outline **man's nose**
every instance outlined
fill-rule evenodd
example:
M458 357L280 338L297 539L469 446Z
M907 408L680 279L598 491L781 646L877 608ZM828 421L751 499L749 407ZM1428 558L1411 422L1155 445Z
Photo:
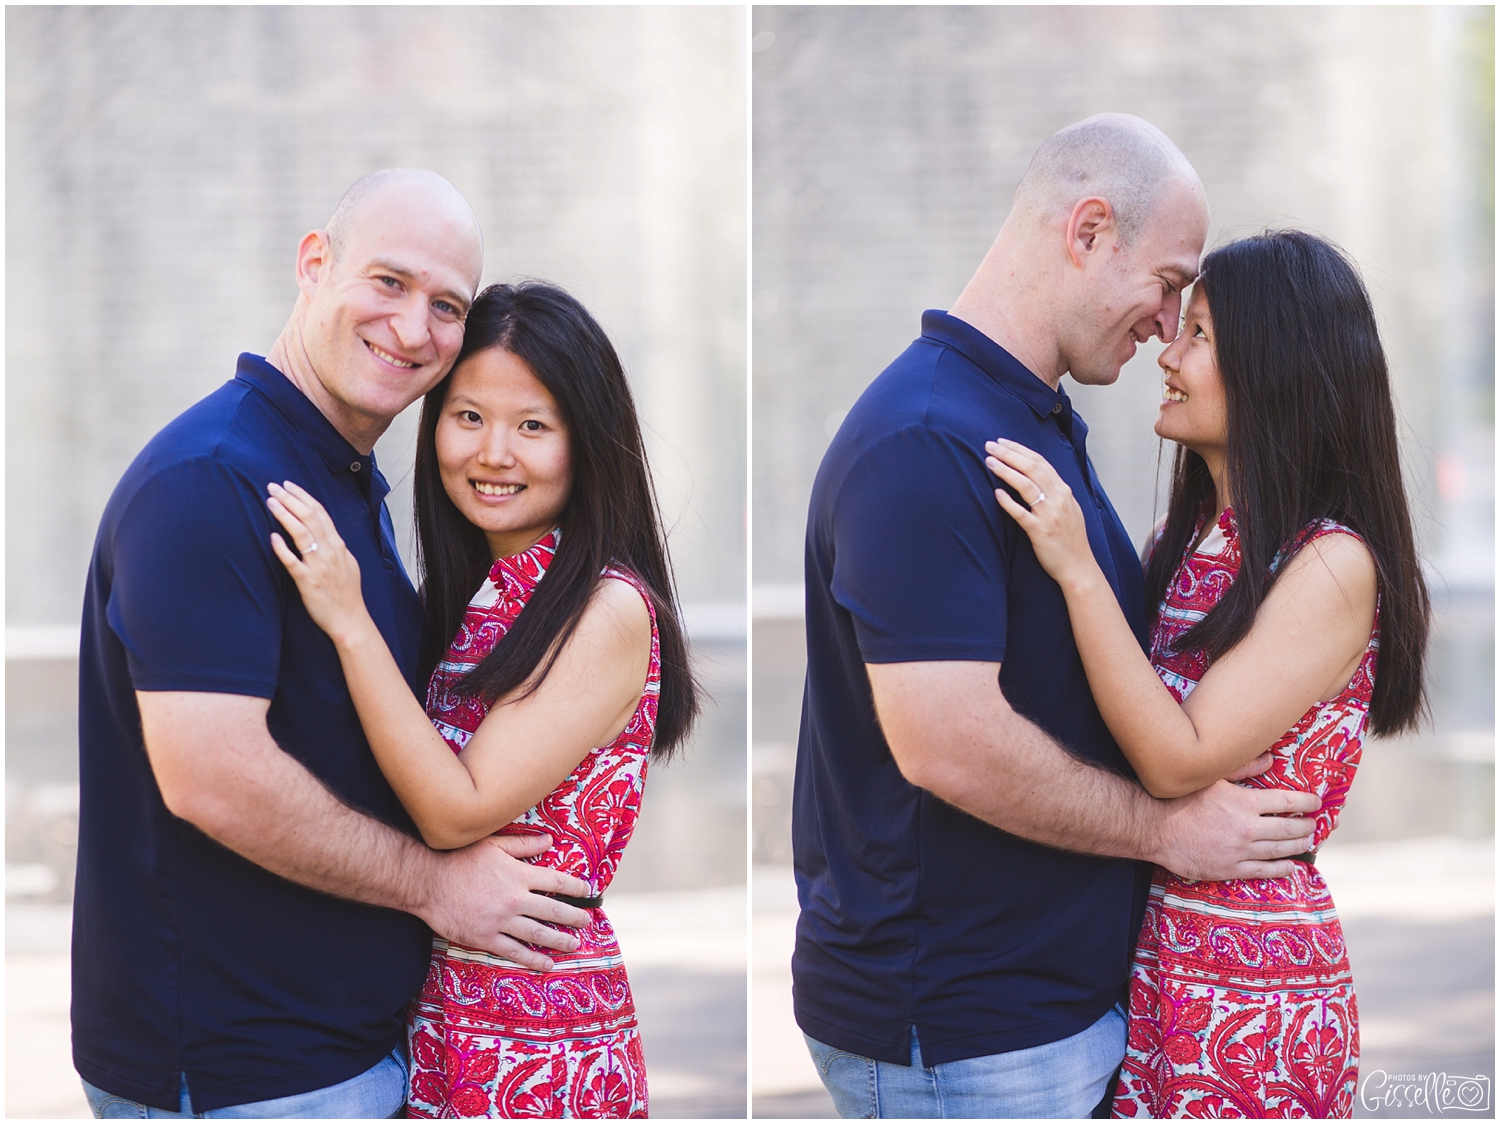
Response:
M420 294L412 293L398 308L392 318L392 325L399 343L406 349L419 349L425 347L430 338L428 311L426 297Z
M1169 345L1176 337L1179 331L1181 312L1181 292L1172 292L1164 302L1162 308L1155 318L1155 334Z

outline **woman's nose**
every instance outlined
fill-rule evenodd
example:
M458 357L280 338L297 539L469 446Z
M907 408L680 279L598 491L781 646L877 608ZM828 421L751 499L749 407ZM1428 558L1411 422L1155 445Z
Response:
M479 462L489 467L506 467L515 462L508 435L503 431L497 431L487 437L479 452Z

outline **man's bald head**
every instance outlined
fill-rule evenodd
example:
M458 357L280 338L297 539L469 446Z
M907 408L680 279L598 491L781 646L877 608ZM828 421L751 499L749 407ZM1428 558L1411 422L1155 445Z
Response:
M1194 281L1210 218L1203 186L1186 158L1162 132L1138 117L1104 113L1062 129L1041 144L1015 194L1015 204L980 267L949 311L989 336L1055 389L1065 373L1081 384L1113 383L1140 343L1154 336L1170 342L1178 328L1182 291Z
M334 263L338 261L354 230L374 202L397 195L418 201L425 207L445 209L451 218L472 227L472 234L482 257L482 236L479 224L468 202L452 183L437 173L421 169L393 168L369 173L351 185L340 200L325 227Z
M1109 200L1121 243L1129 245L1139 234L1166 188L1179 184L1199 185L1198 176L1187 159L1165 134L1145 120L1128 114L1099 114L1057 131L1039 147L1015 193L1015 206L1044 222L1068 214L1079 200L1094 195Z
M391 168L367 175L347 190L324 229L307 232L298 245L297 263L298 300L268 359L300 388L355 448L367 453L394 417L448 374L463 344L465 320L483 272L482 236L471 206L451 183L433 172Z

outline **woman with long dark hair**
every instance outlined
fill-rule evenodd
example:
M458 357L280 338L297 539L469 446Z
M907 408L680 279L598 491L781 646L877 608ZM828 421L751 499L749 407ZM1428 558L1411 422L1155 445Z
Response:
M665 758L683 742L699 708L660 521L631 394L616 352L580 303L553 286L492 285L474 301L454 370L424 399L417 443L415 503L426 607L421 673L430 678L424 714L363 606L357 566L318 503L296 485L272 486L270 505L299 553L274 536L274 546L299 586L311 615L336 643L355 704L380 767L431 847L459 848L493 833L547 832L554 844L538 861L588 882L592 897L567 901L590 912L576 950L555 956L556 970L543 974L490 954L435 939L430 974L409 1015L411 1116L627 1117L647 1114L646 1076L630 990L613 931L600 905L638 814L648 759Z
M1167 515L1150 549L1144 584L1156 611L1148 662L1091 554L1077 502L1046 460L1010 441L989 444L989 466L1022 502L1000 488L996 498L1027 532L1039 560L1063 590L1081 658L1101 713L1143 785L1157 798L1177 797L1226 777L1247 785L1313 791L1323 800L1308 847L1286 879L1194 883L1157 869L1132 971L1127 1052L1114 1104L1115 1116L1350 1116L1358 1067L1357 1007L1340 924L1313 859L1337 820L1358 763L1365 729L1382 736L1413 728L1424 712L1423 661L1430 614L1403 488L1389 378L1371 304L1357 273L1334 246L1307 233L1284 230L1229 243L1206 256L1179 335L1159 357L1166 383L1155 432L1178 444Z

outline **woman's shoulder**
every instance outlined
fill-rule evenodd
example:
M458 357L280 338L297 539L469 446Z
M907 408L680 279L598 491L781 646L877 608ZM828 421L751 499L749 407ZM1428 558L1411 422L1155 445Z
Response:
M1273 572L1293 563L1300 557L1319 559L1331 564L1351 565L1358 568L1363 562L1373 574L1374 566L1373 556L1363 537L1352 528L1332 518L1321 518L1309 522L1290 544L1277 553L1270 566Z
M1288 582L1319 591L1328 596L1338 596L1352 604L1374 604L1378 590L1378 575L1373 555L1362 537L1350 528L1332 520L1319 520L1309 526L1299 538L1295 551L1288 559L1278 556L1276 568L1281 571L1279 585Z
M632 639L637 637L649 640L655 621L654 606L643 581L632 572L622 567L610 566L602 571L580 624L598 628L607 628Z

